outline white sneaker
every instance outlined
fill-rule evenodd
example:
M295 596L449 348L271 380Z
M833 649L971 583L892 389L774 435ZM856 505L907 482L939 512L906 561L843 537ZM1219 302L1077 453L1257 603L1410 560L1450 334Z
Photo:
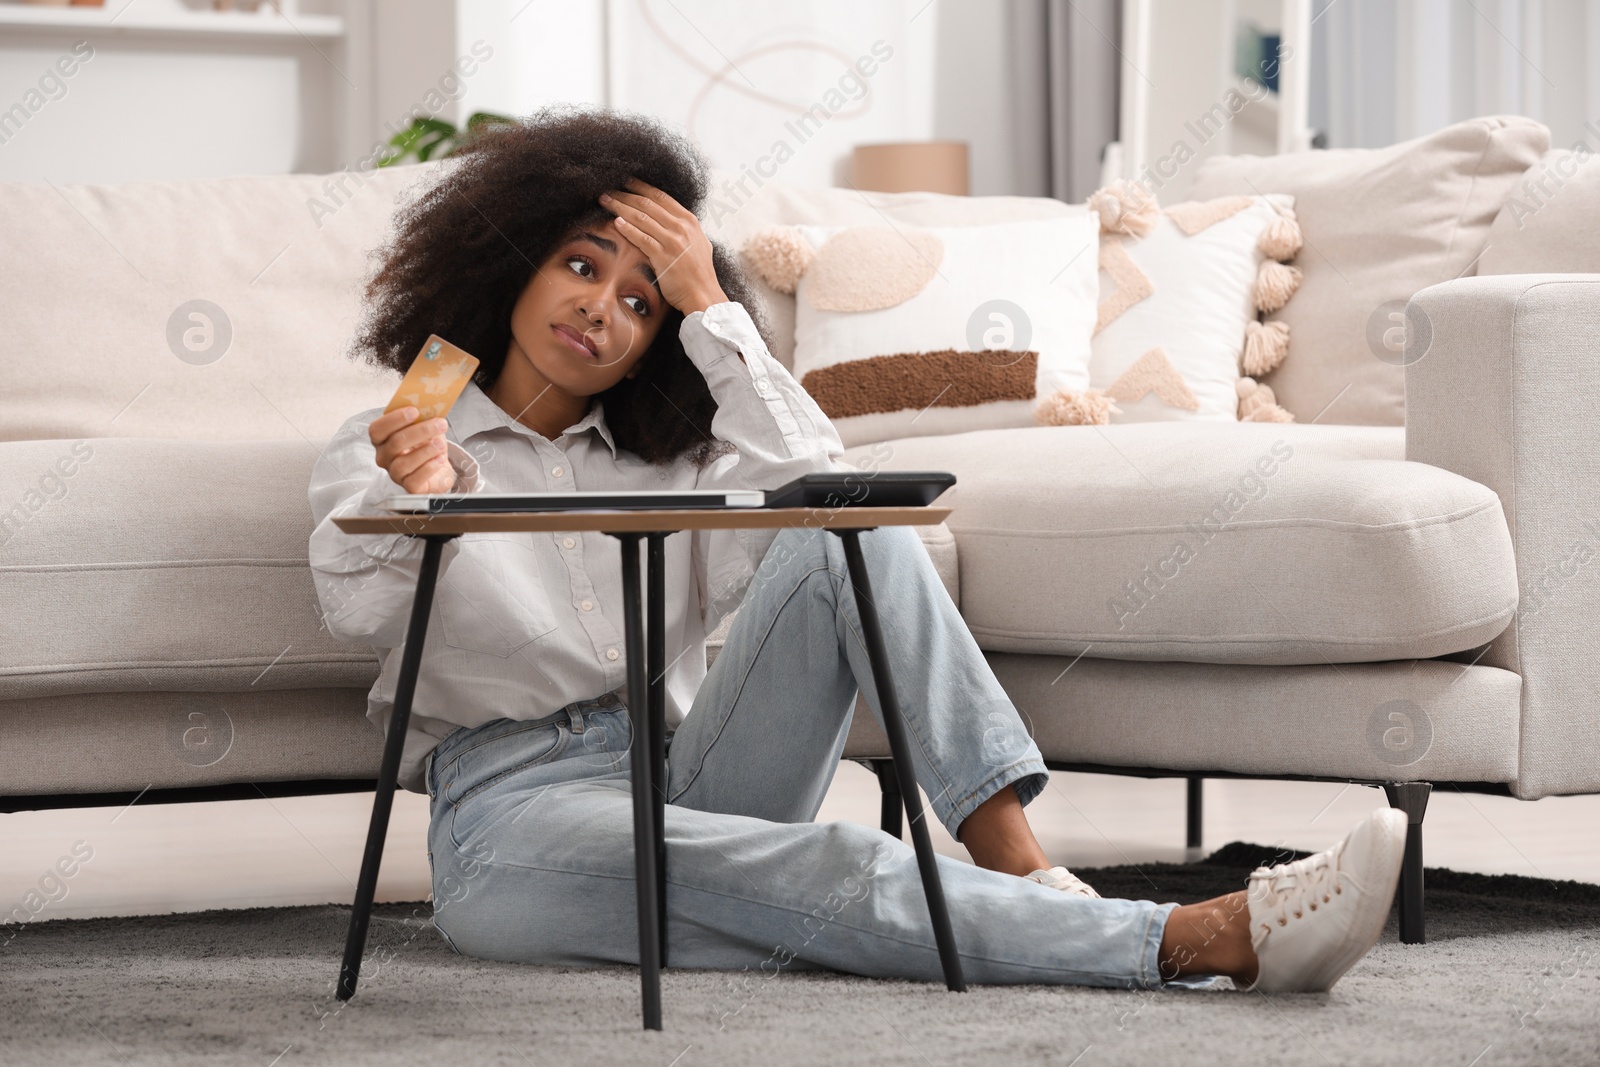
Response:
M1254 871L1249 877L1248 902L1252 944L1259 961L1258 977L1253 984L1238 983L1241 990L1268 992L1326 991L1377 942L1387 920L1402 865L1407 823L1405 815L1395 807L1376 810L1339 844L1307 858Z
M1075 895L1092 898L1099 898L1099 894L1091 887L1063 866L1055 866L1047 870L1042 869L1034 871L1024 877L1028 880Z

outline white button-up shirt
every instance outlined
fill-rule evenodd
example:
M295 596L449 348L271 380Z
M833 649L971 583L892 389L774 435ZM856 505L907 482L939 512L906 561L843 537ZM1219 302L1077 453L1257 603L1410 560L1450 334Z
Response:
M620 542L608 533L469 533L445 543L399 776L402 787L424 793L423 762L427 753L457 726L476 726L500 717L524 720L550 715L572 702L615 692L627 701ZM513 420L475 384L469 384L448 415L447 447L460 491L567 492L636 489L771 489L808 472L844 469L842 443L832 423L782 364L769 353L744 307L730 300L684 318L680 341L718 404L712 434L737 448L699 469L685 458L663 468L617 448L604 421L601 401L553 441ZM405 535L350 535L334 526L333 517L375 512L383 499L405 492L378 466L366 427L383 410L375 408L348 418L315 465L308 493L314 522L308 553L325 624L334 636L376 647L383 668L369 695L368 717L387 731L424 541ZM687 530L665 538L665 714L669 729L682 721L706 673L705 637L739 604L777 530Z

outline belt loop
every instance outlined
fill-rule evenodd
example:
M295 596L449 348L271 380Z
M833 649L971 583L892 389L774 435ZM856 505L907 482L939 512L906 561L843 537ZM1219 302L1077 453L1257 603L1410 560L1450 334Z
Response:
M582 734L585 728L582 712L576 702L565 707L571 731L574 734Z

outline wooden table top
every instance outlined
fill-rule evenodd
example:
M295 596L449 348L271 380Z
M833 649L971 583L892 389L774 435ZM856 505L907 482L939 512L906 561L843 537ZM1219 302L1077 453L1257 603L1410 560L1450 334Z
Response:
M945 519L953 509L933 505L920 507L744 508L641 510L607 510L423 515L395 513L375 513L338 517L333 520L338 529L350 534L458 534L488 532L648 532L705 529L810 527L827 528L862 528L880 526L937 524Z

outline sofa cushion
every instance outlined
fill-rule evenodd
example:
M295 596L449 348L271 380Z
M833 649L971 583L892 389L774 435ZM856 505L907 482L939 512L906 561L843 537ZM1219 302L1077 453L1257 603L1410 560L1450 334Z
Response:
M1389 302L1404 301L1421 288L1470 273L1485 246L1489 226L1524 173L1549 148L1549 130L1529 118L1493 117L1465 121L1422 138L1379 149L1316 150L1269 157L1214 157L1202 163L1189 195L1196 199L1281 192L1293 195L1306 246L1295 260L1304 280L1295 300L1269 318L1290 325L1289 359L1264 382L1276 391L1278 402L1305 422L1326 411L1320 422L1402 425L1404 421L1404 375L1400 360L1368 340L1369 323L1383 322Z
M1526 174L1501 209L1489 231L1486 248L1477 268L1478 275L1537 273L1600 273L1600 155L1579 141L1581 148L1552 150Z
M846 451L848 461L870 459L884 469L953 471L959 482L942 497L958 547L962 612L980 645L989 650L1245 664L1318 664L1437 656L1483 645L1508 625L1519 598L1512 546L1498 496L1484 486L1436 467L1404 461L1401 429L1317 425L1195 422L1089 427L1036 427L906 439Z
M113 185L0 184L0 228L9 260L26 268L9 270L0 292L0 319L6 323L12 350L42 357L6 359L6 403L0 406L0 441L55 438L154 437L199 440L326 440L351 412L384 405L398 381L393 374L351 361L345 352L362 310L361 284L372 266L366 254L386 240L396 203L437 164L423 164L355 174L242 177L202 181Z
M379 671L374 650L335 639L323 626L306 554L312 524L306 490L318 448L308 442L200 442L104 438L92 440L0 443L0 544L0 600L28 621L0 644L0 700L97 692L172 690L219 692L370 685Z
M0 645L0 701L126 691L236 692L350 686L366 692L380 673L375 650L333 638L323 625L306 553L312 525L306 491L317 450L307 442L194 442L116 439L0 443L0 604L25 605L28 624ZM959 583L954 538L946 525L916 527L942 581L955 597ZM712 657L725 635L730 616L712 637Z

